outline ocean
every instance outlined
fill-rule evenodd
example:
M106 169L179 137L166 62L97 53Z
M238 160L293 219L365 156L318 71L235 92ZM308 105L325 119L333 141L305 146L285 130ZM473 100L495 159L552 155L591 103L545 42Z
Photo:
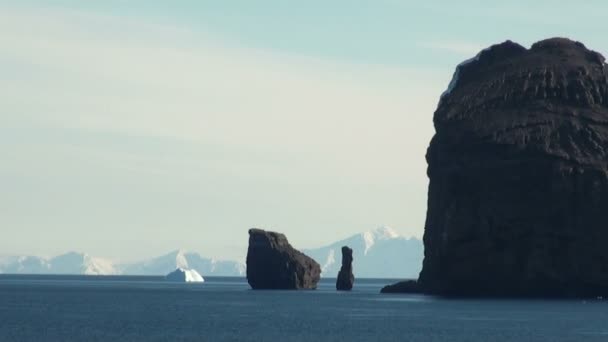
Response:
M426 341L608 341L608 302L600 300L459 300L417 295L382 295L379 288L395 280L357 280L353 292L335 292L333 279L323 280L316 291L252 291L243 278L207 278L205 284L178 284L165 282L159 277L36 276L0 275L0 341L289 341Z

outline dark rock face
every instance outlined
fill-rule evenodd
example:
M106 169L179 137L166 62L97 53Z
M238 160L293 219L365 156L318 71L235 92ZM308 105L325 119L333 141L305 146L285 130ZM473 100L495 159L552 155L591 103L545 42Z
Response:
M381 289L381 293L424 293L416 280L406 280L408 281L403 281L395 284L386 286Z
M342 249L342 265L337 278L336 286L337 290L342 291L348 291L352 290L354 284L355 278L353 274L353 269L352 265L353 261L353 250L345 245Z
M608 67L599 53L589 50L581 43L559 38L538 42L528 49L509 41L486 49L475 58L459 66L447 91L442 96L434 116L435 133L427 153L429 183L428 206L424 238L425 257L419 283L424 292L433 294L475 296L608 296Z
M269 232L259 229L249 229L249 245L247 259L247 278L252 289L315 289L320 278L321 270L320 266L316 261L293 248L289 243L285 235L274 232Z

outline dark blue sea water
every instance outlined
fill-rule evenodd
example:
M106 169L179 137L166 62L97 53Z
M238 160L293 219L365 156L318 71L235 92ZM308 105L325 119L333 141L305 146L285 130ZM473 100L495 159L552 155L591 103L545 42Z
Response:
M608 341L608 302L575 300L451 300L414 295L380 295L379 290L389 280L359 280L353 293L336 293L332 280L324 281L317 291L251 291L243 278L208 278L205 284L171 284L154 277L98 277L0 276L0 341L329 341Z

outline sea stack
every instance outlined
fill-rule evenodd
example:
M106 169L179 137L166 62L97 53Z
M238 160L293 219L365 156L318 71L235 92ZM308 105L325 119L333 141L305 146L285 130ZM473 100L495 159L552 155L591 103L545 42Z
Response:
M353 250L347 246L342 246L342 265L337 278L336 286L337 290L342 291L348 291L352 290L355 278L354 278L352 265L353 261Z
M528 49L510 41L492 46L459 65L434 114L435 133L427 152L429 185L427 214L424 237L425 255L422 272L416 285L404 286L431 294L465 296L608 297L608 156L608 68L602 55L585 47L582 43L562 38L554 38L535 43Z
M249 230L249 245L247 257L247 278L252 289L316 289L317 284L320 279L321 270L320 266L316 261L295 249L290 245L285 235L278 233L253 228Z

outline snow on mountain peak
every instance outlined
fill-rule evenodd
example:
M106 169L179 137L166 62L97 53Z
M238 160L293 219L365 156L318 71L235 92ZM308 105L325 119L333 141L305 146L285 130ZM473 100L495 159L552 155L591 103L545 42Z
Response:
M84 254L82 269L83 267L82 274L89 275L114 275L119 273L115 268L112 261L100 258L94 257L89 256L88 254Z
M304 253L318 261L322 266L322 277L335 277L339 272L341 265L340 259L342 246L348 246L353 249L353 264L355 276L365 278L416 278L422 265L424 250L422 241L415 238L407 238L388 227L382 225L381 227L350 236L346 238L318 248L302 250Z
M322 267L322 270L325 270L332 266L336 261L335 256L335 252L332 248L332 250L330 250L326 260Z
M378 228L371 231L368 231L362 234L365 245L364 255L368 254L367 253L377 241L382 240L387 240L397 238L401 236L391 228L387 226L382 226Z
M381 226L373 231L376 236L380 238L390 239L400 237L400 234L398 233L390 227L388 226Z
M188 261L186 256L186 252L184 250L180 249L181 250L176 251L175 261L176 263L176 267L182 269L187 269L189 268Z

